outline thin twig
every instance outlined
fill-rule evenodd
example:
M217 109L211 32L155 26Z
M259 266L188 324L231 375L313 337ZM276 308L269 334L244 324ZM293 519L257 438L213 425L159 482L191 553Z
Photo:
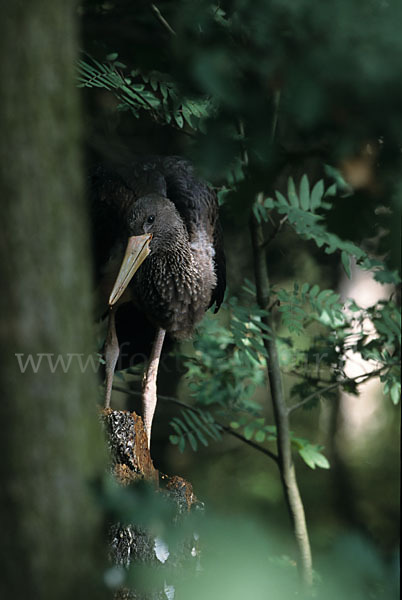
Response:
M269 450L255 443L251 440L249 440L242 435L227 426L221 425L224 430L231 435L239 439L253 448L261 452L266 455L273 460L278 466L279 462L278 456Z
M231 428L215 420L214 419L215 424L219 426L222 430L252 447L256 450L266 455L278 464L278 456L269 450L255 443L251 440L249 440L242 435ZM202 410L192 406L174 397L162 395L158 394L158 400L175 404L202 416ZM114 384L112 389L117 391L138 397L142 395L140 391L131 390L117 384Z
M267 247L273 240L281 230L284 224L285 224L288 219L288 215L286 215L279 221L270 235L267 239L262 242L261 247L263 249Z
M360 384L369 379L379 376L386 367L382 367L369 373L364 374L364 373L352 378L345 378L329 385L314 392L308 396L298 403L297 403L287 408L288 415L295 410L296 410L305 405L309 402L316 397L325 393L340 386L344 385L350 382L356 382ZM363 381L358 381L356 380L363 378Z
M268 311L266 312L271 312L275 306L279 306L280 305L280 301L277 299L275 299L266 310Z
M322 384L329 385L335 382L316 377L310 376L294 370L282 370L282 375L287 376L296 377L308 380L309 383L316 384Z
M159 9L155 4L151 2L150 5L151 9L155 15L158 20L164 27L169 33L170 35L174 36L178 35L176 33L162 14Z
M244 166L248 166L249 165L249 161L248 152L245 143L245 138L244 123L242 119L239 119L238 122L240 138L240 142L242 154L242 159Z
M271 134L271 142L273 143L275 139L277 126L279 115L279 110L281 94L281 90L280 89L276 89L274 93L273 104L274 102L274 110L272 123Z

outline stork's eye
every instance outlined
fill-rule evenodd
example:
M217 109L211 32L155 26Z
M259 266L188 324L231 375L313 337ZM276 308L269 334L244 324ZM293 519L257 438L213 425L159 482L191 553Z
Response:
M152 224L154 222L155 218L155 216L154 215L150 215L149 217L148 215L147 222L148 224Z

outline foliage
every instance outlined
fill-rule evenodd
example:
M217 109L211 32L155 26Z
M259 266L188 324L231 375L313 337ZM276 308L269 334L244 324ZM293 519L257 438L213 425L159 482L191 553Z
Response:
M290 332L301 333L306 325L306 321L313 315L318 321L325 322L334 326L341 325L345 322L342 310L343 306L339 301L340 296L331 290L321 290L317 284L311 286L306 282L300 288L296 282L291 293L284 289L279 290L276 294L279 302L278 311L282 312L282 323ZM307 302L312 311L309 313L304 310L304 306Z
M208 447L208 438L217 441L221 440L222 425L216 422L210 412L192 409L181 411L182 418L174 417L170 423L177 434L170 436L171 444L178 445L179 451L184 452L187 441L195 452L198 448L198 442ZM276 427L271 425L266 425L263 417L251 419L246 415L230 423L230 429L235 430L242 428L245 440L253 440L260 444L266 441L276 442L277 438ZM328 461L321 451L323 447L317 444L311 444L309 441L291 434L292 445L306 464L313 469L317 466L326 469L330 466Z
M137 120L140 116L142 111L147 111L154 120L161 125L170 125L186 131L205 131L204 120L213 113L213 101L207 98L186 98L179 90L178 86L170 76L156 71L151 71L145 74L138 69L131 69L129 76L125 76L126 65L117 60L118 52L107 55L105 62L101 62L89 55L78 61L78 75L79 87L96 88L106 89L114 94L119 100L118 110L129 110Z
M183 418L174 417L171 422L171 426L175 429L177 435L171 435L170 440L172 444L177 444L180 451L184 451L187 439L194 452L197 449L199 440L204 446L208 446L208 437L217 440L221 440L221 426L215 422L213 417L208 411L182 410L181 413Z
M354 301L341 304L339 294L330 289L321 290L317 284L294 282L292 290L271 288L271 299L277 299L271 307L279 320L279 330L294 336L319 327L310 337L308 352L297 350L288 362L302 379L289 390L291 398L300 398L305 408L315 406L319 397L331 398L337 386L358 394L358 386L365 378L348 379L344 371L346 352L356 352L362 359L371 361L373 375L381 378L384 383L384 393L389 394L394 404L400 400L400 358L401 320L398 308L392 300L384 301L363 310ZM236 297L230 297L226 304L228 328L206 318L200 329L195 345L195 357L186 361L188 384L198 408L207 407L230 421L232 429L240 429L246 440L254 439L257 444L276 441L276 427L266 424L262 408L251 399L257 387L266 384L262 375L262 365L268 356L264 341L272 336L271 330L262 320L268 313L255 305L256 288L252 282L246 278L243 288L252 304L242 305ZM322 216L314 214L317 208L328 209L329 203L323 199L337 192L333 185L325 192L322 179L310 190L307 176L302 176L298 192L292 178L288 184L288 198L277 191L275 200L254 203L253 211L258 219L268 223L268 210L276 208L281 215L286 214L290 224L303 238L312 239L319 247L325 244L327 254L340 249L343 265L349 274L349 261L353 258L361 260L363 268L374 264L382 270L373 274L389 273L384 263L378 260L373 262L365 252L352 243L343 240L327 231ZM182 412L186 420L176 418L172 423L178 435L172 439L183 451L187 438L193 449L197 450L197 439L207 445L199 425L189 417L190 413ZM291 443L308 466L328 468L330 464L321 453L322 448L292 434ZM304 367L311 365L313 357L319 357L316 377L311 377ZM233 420L235 413L247 413L240 418ZM286 344L291 338L282 337L278 341ZM209 423L214 419L208 411ZM369 322L372 328L367 331Z
M263 366L259 352L263 347L257 337L256 332L260 331L258 327L259 309L254 306L247 309L238 305L237 300L233 297L226 306L230 316L230 329L223 326L217 319L207 316L199 326L197 337L194 342L195 352L193 357L185 356L186 377L191 394L201 406L208 407L213 404L217 406L222 410L230 410L235 407L239 410L246 406L251 410L257 406L251 399L258 385L264 384ZM238 320L242 310L247 316L247 320Z
M326 169L337 180L325 190L324 182L321 178L310 190L309 178L305 173L301 178L298 191L292 177L288 178L287 197L279 191L275 191L275 198L269 198L263 199L259 196L253 206L253 212L258 220L268 221L269 211L274 209L281 215L285 215L289 223L301 238L314 241L317 246L324 249L326 254L331 254L340 250L342 264L347 275L351 276L350 264L353 258L362 268L371 269L376 266L374 277L382 283L400 283L400 276L388 270L383 262L377 259L370 258L362 248L349 241L341 239L338 235L328 232L324 219L324 215L316 212L330 209L332 205L328 198L338 197L346 185L339 171L333 168ZM348 196L352 195L349 191Z

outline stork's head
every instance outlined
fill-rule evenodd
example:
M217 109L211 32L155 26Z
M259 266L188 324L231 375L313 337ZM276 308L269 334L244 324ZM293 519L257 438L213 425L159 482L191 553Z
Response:
M124 292L135 273L150 253L155 254L162 251L169 251L170 245L174 243L177 236L182 235L185 230L182 220L173 203L165 197L155 194L150 194L137 200L127 209L124 220L126 224L128 240L124 257L109 299L109 305L112 306L117 302Z

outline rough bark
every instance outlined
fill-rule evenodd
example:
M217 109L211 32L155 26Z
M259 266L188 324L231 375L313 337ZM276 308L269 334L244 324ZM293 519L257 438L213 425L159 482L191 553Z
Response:
M153 465L148 448L147 438L141 417L134 413L127 411L115 411L109 408L102 410L102 419L107 436L113 473L119 483L126 485L143 479L157 484L158 480L158 472Z
M80 368L78 353L84 363L90 350L91 284L79 148L79 111L74 73L77 43L73 0L14 0L0 4L0 132L0 191L2 199L0 245L0 277L2 288L0 299L0 481L0 562L2 574L0 596L6 598L59 599L102 597L101 514L89 484L101 472L102 439L95 408L96 383L93 370ZM65 366L52 364L60 357L66 361ZM38 368L25 364L30 355Z
M171 512L176 528L192 510L198 510L204 506L197 500L190 483L178 476L170 476L159 473L153 466L148 447L147 437L141 417L134 412L103 409L102 418L108 440L111 462L111 471L119 483L124 486L134 485L144 480L151 484L155 493L161 494L164 501L171 503ZM133 565L145 565L152 567L156 581L147 583L152 589L145 592L140 589L119 588L115 593L114 600L154 600L165 599L173 592L172 577L177 580L190 572L195 572L198 562L198 543L196 537L185 538L173 551L160 539L134 522L127 524L116 522L111 524L109 532L109 556L112 563L117 566L128 568Z

